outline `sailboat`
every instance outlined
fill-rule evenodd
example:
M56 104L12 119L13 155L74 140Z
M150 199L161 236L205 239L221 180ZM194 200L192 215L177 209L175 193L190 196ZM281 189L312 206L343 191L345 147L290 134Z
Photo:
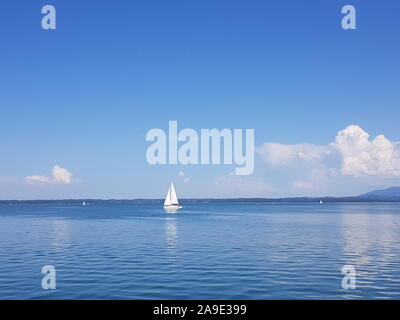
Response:
M86 206L86 202L84 200L82 203L82 206Z
M169 188L164 203L164 209L169 210L174 210L181 209L182 207L179 203L173 183L172 181Z

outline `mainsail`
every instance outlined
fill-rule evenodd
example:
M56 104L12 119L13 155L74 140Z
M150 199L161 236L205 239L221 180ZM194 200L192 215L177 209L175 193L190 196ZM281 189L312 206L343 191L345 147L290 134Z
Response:
M164 206L176 205L180 205L179 204L176 193L173 183L171 181L171 184L168 190L168 192L164 202Z

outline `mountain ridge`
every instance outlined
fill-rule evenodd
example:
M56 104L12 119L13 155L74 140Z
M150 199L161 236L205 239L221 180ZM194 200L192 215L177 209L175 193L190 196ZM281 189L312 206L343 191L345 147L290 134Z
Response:
M369 199L384 200L389 201L387 200L400 201L400 187L396 186L388 188L376 190L361 194L361 195L357 196L364 199Z

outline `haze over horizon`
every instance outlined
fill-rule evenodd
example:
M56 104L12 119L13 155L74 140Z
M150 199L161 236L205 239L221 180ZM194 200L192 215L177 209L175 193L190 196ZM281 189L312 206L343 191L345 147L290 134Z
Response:
M0 116L3 120L0 129L0 200L88 198L105 199L163 198L172 179L180 198L294 197L349 196L400 184L399 80L400 68L400 45L398 41L400 3L394 0L382 2L351 1L357 9L357 30L343 30L340 25L342 1L323 2L315 0L302 3L287 0L271 3L260 1L222 1L133 3L109 1L98 2L50 1L57 8L57 30L41 30L41 5L18 0L0 3L0 35L4 48L0 51L1 76ZM168 129L168 120L177 120L179 128L255 129L255 170L251 176L233 175L235 165L149 165L146 161L146 132L153 128Z

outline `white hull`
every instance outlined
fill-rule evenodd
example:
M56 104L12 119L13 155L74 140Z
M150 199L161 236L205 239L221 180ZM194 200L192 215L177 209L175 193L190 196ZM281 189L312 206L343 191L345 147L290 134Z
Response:
M175 211L179 209L180 209L184 208L180 205L164 205L164 209L168 211Z

